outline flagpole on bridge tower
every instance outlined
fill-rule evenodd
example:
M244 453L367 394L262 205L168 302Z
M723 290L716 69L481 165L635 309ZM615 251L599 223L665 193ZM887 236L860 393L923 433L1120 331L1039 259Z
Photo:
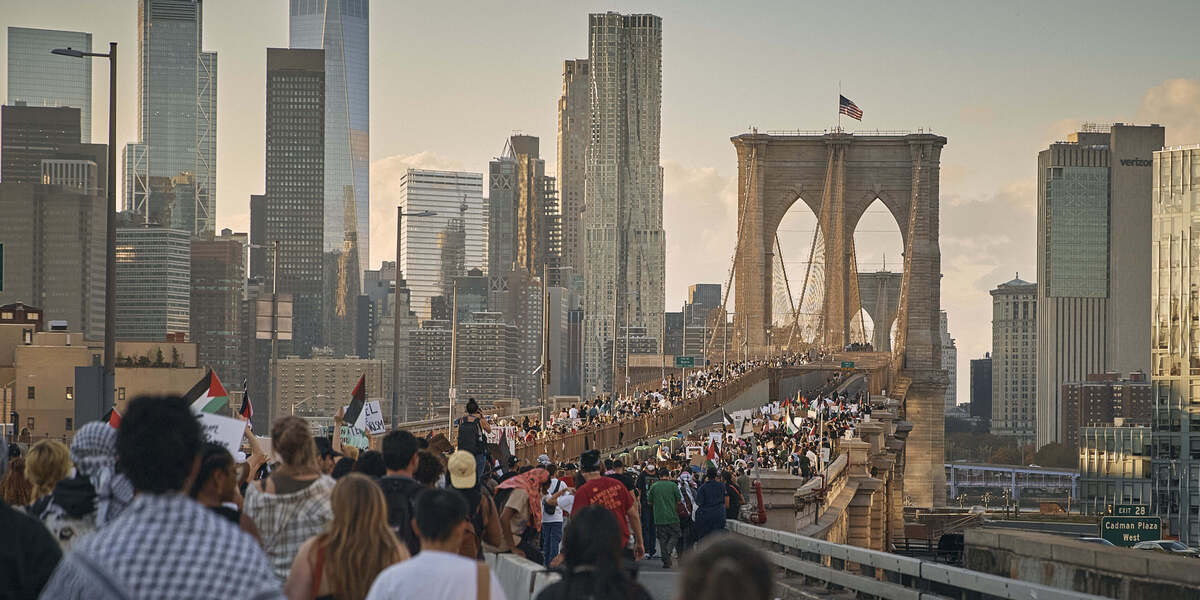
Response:
M842 113L841 108L841 84L839 79L838 84L838 93L839 97L838 106L838 115L837 130L840 134L842 132L841 121L841 117Z

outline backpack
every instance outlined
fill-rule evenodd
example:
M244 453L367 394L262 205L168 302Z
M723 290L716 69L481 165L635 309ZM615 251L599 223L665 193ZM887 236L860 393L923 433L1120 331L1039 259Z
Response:
M472 420L464 418L459 424L458 429L457 444L459 450L464 450L478 456L482 451L482 445L478 442L482 436L480 426L478 420Z
M459 555L476 560L483 560L482 545L482 538L486 528L483 519L483 507L488 498L481 495L479 502L468 520L471 526L465 530L458 552Z
M405 544L411 555L415 556L420 551L420 541L413 530L412 521L415 514L415 500L417 495L422 489L420 484L411 479L394 477L385 477L378 481L380 486L384 493L388 511L388 523L395 533L400 541Z

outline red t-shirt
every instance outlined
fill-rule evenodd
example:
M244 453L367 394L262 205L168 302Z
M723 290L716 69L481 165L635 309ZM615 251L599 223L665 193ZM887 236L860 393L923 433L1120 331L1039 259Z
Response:
M623 483L616 479L606 476L602 476L587 482L578 488L574 499L572 512L576 512L584 507L594 504L605 507L615 515L622 531L622 540L628 540L630 535L627 512L635 504L635 500Z

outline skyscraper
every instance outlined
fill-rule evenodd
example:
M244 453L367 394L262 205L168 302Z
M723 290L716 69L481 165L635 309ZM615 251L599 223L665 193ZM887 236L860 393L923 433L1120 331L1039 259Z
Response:
M544 271L554 270L558 266L561 249L561 229L555 180L545 175L545 164L539 155L539 139L533 136L513 135L507 142L504 155L489 163L488 228L488 273L493 276L501 275L515 269L520 269L536 277L541 277Z
M479 173L436 171L409 169L400 182L400 207L406 213L425 211L436 212L435 216L403 219L400 232L400 255L398 259L399 276L406 280L411 293L411 308L422 321L431 317L431 299L445 293L444 284L474 268L485 269L487 265L487 240L482 196L483 176ZM462 266L443 264L443 256L457 260L457 233L461 222L462 230Z
M22 106L2 106L0 110L0 180L13 183L42 183L42 160L62 157L65 152L79 148L81 113L79 109L70 107L50 108Z
M985 353L985 357L978 359L971 359L970 364L970 415L982 419L990 424L992 416L992 359L990 353Z
M575 274L583 274L583 233L584 179L587 147L590 134L589 113L589 72L587 59L564 60L562 94L558 104L557 175L562 223L562 264L571 268Z
M1038 314L1040 310L1037 300L1038 285L1015 278L990 291L993 301L992 336L992 392L991 432L996 435L1016 437L1020 444L1033 443L1036 431L1036 388L1037 378L1035 350L1038 346Z
M246 262L247 234L224 229L219 236L209 239L193 239L191 246L191 292L190 301L191 341L197 345L198 363L215 369L228 386L239 388L243 377L247 377L243 325L243 302L247 285Z
M323 49L325 53L325 79L324 228L323 252L344 254L351 247L358 266L351 269L360 289L362 275L369 262L369 0L291 0L289 6L289 47L293 49Z
M665 238L662 226L662 170L659 164L662 18L647 14L623 15L611 12L589 15L589 130L591 139L586 149L584 207L584 227L585 391L611 389L613 365L604 360L604 348L611 348L613 339L631 328L659 332L662 328L665 288Z
M0 305L21 301L35 302L43 309L45 320L66 320L71 331L81 331L89 339L102 340L104 328L104 305L106 229L104 196L65 186L0 182L0 243L4 245L3 285L0 291Z
M946 311L940 311L940 326L942 357L941 362L942 368L946 370L949 383L945 396L945 406L947 410L955 408L957 404L957 350L954 339L948 331L948 316Z
M1150 226L1151 154L1163 146L1164 129L1158 126L1086 125L1066 142L1056 142L1038 154L1038 258L1037 447L1060 440L1062 412L1061 386L1068 381L1080 381L1092 373L1148 371L1150 302L1146 291L1150 286Z
M1199 504L1197 484L1200 480L1200 425L1194 409L1200 400L1200 311L1194 292L1200 279L1200 265L1195 258L1200 219L1200 211L1195 202L1200 186L1195 178L1195 165L1200 163L1200 145L1164 149L1154 153L1151 203L1153 219L1150 289L1151 309L1151 375L1155 406L1153 414L1153 511L1169 521L1169 531L1189 546L1200 542L1200 519L1196 517Z
M54 107L71 107L80 109L80 136L76 142L89 143L91 135L91 100L92 66L90 62L71 57L51 54L51 50L58 48L71 48L88 52L92 51L92 37L91 33L18 27L8 27L8 98L7 105L18 105Z
M279 241L277 290L282 294L291 293L294 299L293 352L308 357L313 347L325 345L324 324L324 255L322 246L324 219L324 144L325 62L323 50L299 50L267 48L265 193L258 215L262 222L251 224L252 233L260 226L267 246ZM264 272L252 274L264 277L270 291L272 251L267 250L263 261Z
M191 277L190 232L160 227L127 224L118 226L116 242L116 336L121 341L166 341L168 335L186 335L190 329L190 301Z
M186 229L194 234L215 233L216 199L217 54L202 51L202 0L139 0L139 65L138 69L139 111L138 143L125 147L125 210L144 214L162 214L163 208L155 205L170 199L178 204L172 213L186 215L192 222ZM172 194L155 194L151 187L152 178L165 183L185 174L193 178L186 190L173 190ZM174 192L190 194L190 198L176 196Z

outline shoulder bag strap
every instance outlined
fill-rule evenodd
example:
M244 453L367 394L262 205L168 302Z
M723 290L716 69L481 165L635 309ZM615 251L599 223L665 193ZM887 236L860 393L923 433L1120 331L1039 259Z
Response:
M490 600L490 577L487 564L483 562L477 562L477 592L476 596L477 600Z
M323 569L325 561L325 544L318 542L317 554L314 569L312 592L312 598L318 598L323 574Z

